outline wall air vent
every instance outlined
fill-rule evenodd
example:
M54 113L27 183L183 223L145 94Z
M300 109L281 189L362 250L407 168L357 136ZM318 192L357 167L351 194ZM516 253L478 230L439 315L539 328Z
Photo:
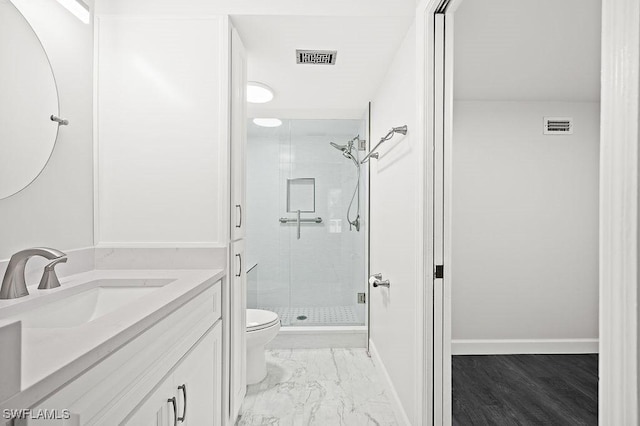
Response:
M306 64L329 65L335 65L336 61L337 51L319 50L301 50L297 49L296 54L297 64Z
M546 135L562 135L573 134L573 119L570 117L544 117L544 129L543 133Z

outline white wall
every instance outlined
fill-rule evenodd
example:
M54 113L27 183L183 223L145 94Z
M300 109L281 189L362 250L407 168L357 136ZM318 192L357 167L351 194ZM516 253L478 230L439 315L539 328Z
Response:
M453 339L569 339L598 337L598 252L599 104L594 102L487 102L459 101L454 103L453 175L452 294ZM574 118L574 135L543 135L543 116L569 116Z
M39 177L28 187L16 195L0 201L0 259L8 258L12 253L25 248L41 245L50 246L65 250L93 245L93 159L92 140L93 26L82 23L54 0L12 0L32 26L43 44L51 63L59 93L60 115L70 121L70 125L60 128L58 139L50 160Z
M417 270L416 241L418 230L418 217L421 197L417 195L424 143L416 138L417 115L416 38L415 26L408 32L394 59L382 84L372 101L371 137L373 145L393 127L408 125L408 133L405 137L398 135L380 147L380 160L371 160L371 194L370 219L371 273L383 273L383 278L391 281L390 289L370 287L370 338L398 395L400 403L412 424L420 424L415 415L417 346L423 342L416 339L416 322L417 286L423 284Z
M162 18L100 17L98 24L98 73L97 104L98 158L97 245L154 245L163 246L198 245L225 246L228 238L227 209L227 112L226 95L221 82L226 81L225 18Z

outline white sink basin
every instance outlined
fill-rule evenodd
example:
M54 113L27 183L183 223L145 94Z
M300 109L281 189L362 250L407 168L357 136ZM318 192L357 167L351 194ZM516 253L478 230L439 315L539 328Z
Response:
M71 294L60 294L48 300L44 297L31 306L25 306L20 315L9 319L21 320L23 329L52 328L67 328L79 326L90 322L114 311L156 291L173 280L99 280L88 283L82 287L82 291Z
M115 310L145 295L155 291L158 287L97 287L58 301L53 302L32 310L21 317L23 328L61 328L77 326L91 321Z

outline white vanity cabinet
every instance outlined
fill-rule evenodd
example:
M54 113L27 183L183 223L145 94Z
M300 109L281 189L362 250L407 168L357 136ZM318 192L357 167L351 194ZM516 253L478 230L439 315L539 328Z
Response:
M221 401L220 397L221 383L221 324L217 323L185 357L173 371L147 396L142 404L133 411L123 423L124 425L137 426L147 425L152 426L195 425L206 425L219 426L221 422Z
M34 425L79 426L90 425L173 426L194 425L221 426L224 414L222 408L222 338L221 297L222 281L218 281L200 292L181 306L158 321L151 327L125 344L59 390L30 409L67 410L71 413L71 419L49 420L15 420L14 425ZM175 414L172 399L176 401Z

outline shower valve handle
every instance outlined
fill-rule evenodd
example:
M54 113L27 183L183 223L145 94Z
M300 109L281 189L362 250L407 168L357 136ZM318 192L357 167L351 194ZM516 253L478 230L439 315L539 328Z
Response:
M390 286L390 281L388 280L382 280L382 274L380 273L376 273L378 274L373 274L370 278L370 282L371 282L374 288L381 287L385 287L389 288Z

